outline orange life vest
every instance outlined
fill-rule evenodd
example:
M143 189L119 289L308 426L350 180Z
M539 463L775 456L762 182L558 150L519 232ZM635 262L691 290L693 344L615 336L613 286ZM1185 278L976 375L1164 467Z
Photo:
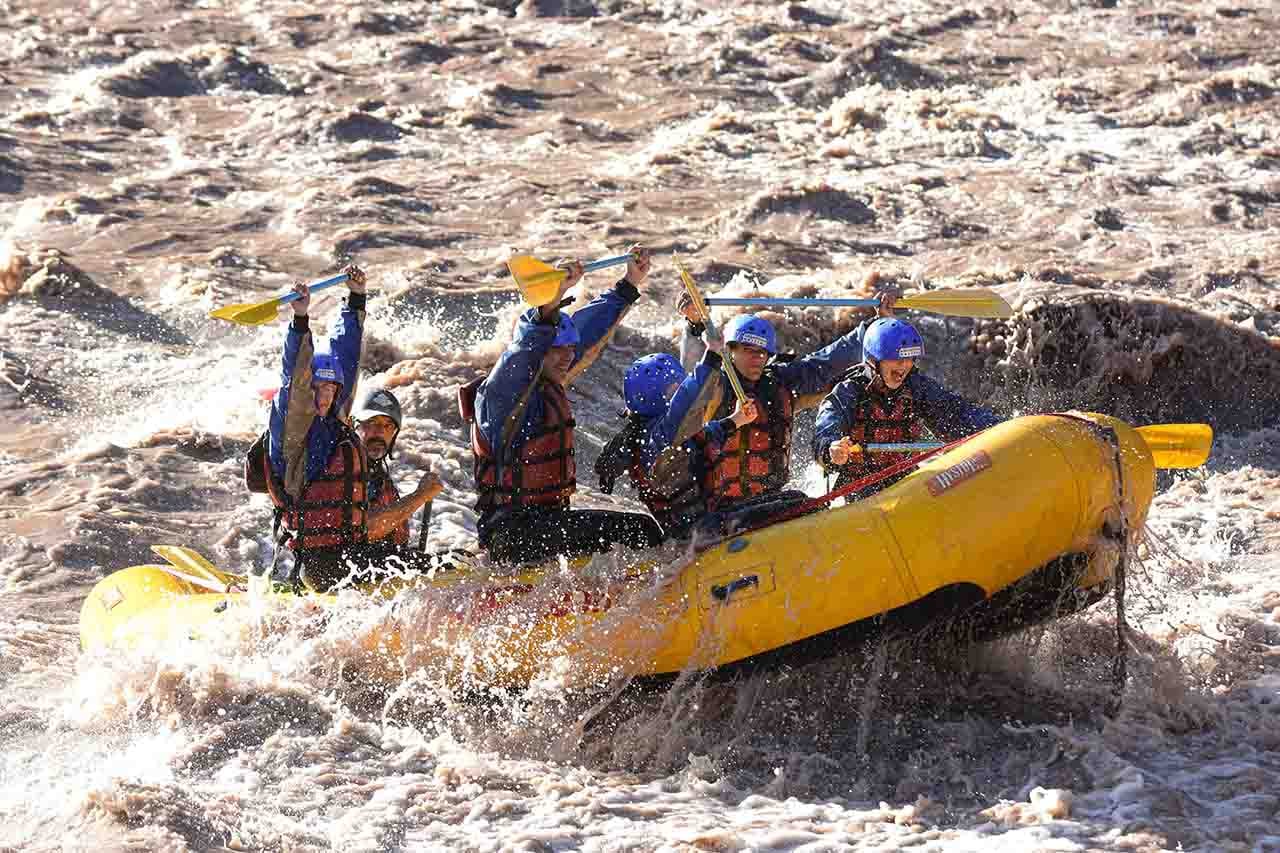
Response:
M789 481L791 439L793 416L793 399L791 391L780 383L767 367L755 388L748 396L756 401L759 411L756 421L734 431L721 446L701 439L706 467L702 489L709 509L714 510L725 504L779 490ZM735 401L732 394L725 394L716 414L717 419L730 416Z
M553 506L568 507L570 498L576 490L576 465L574 443L574 421L568 399L562 387L549 381L543 381L540 386L544 407L543 421L539 432L524 443L509 461L502 465L500 479L497 474L498 466L495 453L475 423L471 427L472 450L475 459L474 474L480 498L477 507L483 511L492 507L510 504L517 506Z
M358 436L344 425L339 439L322 473L305 485L301 497L296 501L289 500L281 484L268 468L269 495L280 510L282 526L292 534L289 544L296 551L315 549L339 548L367 541L368 499L367 483L368 465L364 447Z
M904 386L890 397L872 390L872 377L860 377L854 380L858 389L858 397L852 412L852 424L848 434L857 444L915 442L925 437L924 425L915 413L914 400L910 391ZM836 487L902 462L914 454L905 453L863 453L848 464L839 468Z
M399 500L401 496L394 482L382 463L371 465L371 473L369 479L369 485L373 505L380 508L388 506ZM406 545L409 541L409 524L407 520L395 529L377 542L392 542L398 545Z

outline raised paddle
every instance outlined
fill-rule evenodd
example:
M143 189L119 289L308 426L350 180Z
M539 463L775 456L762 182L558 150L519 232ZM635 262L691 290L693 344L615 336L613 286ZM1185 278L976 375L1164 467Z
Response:
M244 326L254 326L269 323L276 319L278 310L281 306L297 300L300 296L295 292L291 291L260 303L228 305L210 312L210 317L229 321ZM309 290L312 294L329 287L345 282L349 277L346 272L332 277L309 284Z
M693 278L678 257L673 257L673 261L680 275L685 288L696 311L700 316L709 336L715 336L716 332L706 305ZM747 402L747 397L732 362L731 358L725 356L722 360L722 368L728 378L738 403L745 406Z
M986 288L971 288L934 291L898 299L894 308L918 310L942 315L981 318L1010 318L1013 313L1012 307L998 294ZM877 307L881 304L878 298L736 297L708 297L704 302L709 306L770 306Z
M518 255L507 261L507 266L518 287L525 302L533 307L540 307L549 303L557 297L560 284L567 275L567 271L553 266L529 255ZM632 257L631 253L593 261L583 266L586 273L614 266L625 265Z
M429 500L423 505L421 517L421 524L417 548L419 553L425 553L428 539L428 530L432 513L433 501Z
M1212 428L1206 424L1159 424L1135 428L1152 453L1156 467L1162 469L1187 469L1201 466L1206 462L1210 453L1212 440ZM944 442L925 442L908 443L877 443L860 446L855 444L852 450L875 453L906 452L921 452L944 447Z

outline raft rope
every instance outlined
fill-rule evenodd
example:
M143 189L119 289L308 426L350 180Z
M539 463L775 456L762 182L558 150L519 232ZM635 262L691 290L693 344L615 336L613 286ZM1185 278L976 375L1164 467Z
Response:
M1084 424L1109 444L1112 450L1112 460L1115 468L1116 504L1119 520L1118 536L1120 551L1113 577L1113 590L1115 606L1116 646L1112 667L1113 695L1107 715L1114 716L1121 709L1127 678L1128 629L1125 602L1129 553L1129 527L1125 505L1124 467L1121 455L1122 447L1119 435L1114 428L1077 415L1066 413L1058 413L1062 417Z
M734 536L738 536L780 523L809 513L840 498L910 470L929 458L952 449L967 441L972 436L967 436L956 441L924 452L908 458L886 468L853 481L831 491L824 495L814 498L766 519L754 526L734 532Z
M1127 677L1127 667L1128 629L1125 606L1127 567L1129 556L1129 529L1125 504L1124 468L1121 457L1121 447L1118 435L1114 429L1106 427L1104 431L1112 445L1116 477L1117 504L1120 523L1119 537L1120 541L1120 553L1115 570L1114 585L1116 636L1116 650L1113 666L1113 684L1114 690L1112 715L1119 711L1122 703Z

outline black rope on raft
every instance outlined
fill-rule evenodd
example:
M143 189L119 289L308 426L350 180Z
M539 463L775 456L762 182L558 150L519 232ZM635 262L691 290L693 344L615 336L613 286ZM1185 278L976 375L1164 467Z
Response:
M1113 697L1109 712L1112 717L1118 713L1122 705L1127 676L1128 629L1125 608L1125 596L1130 543L1125 498L1123 467L1119 437L1113 429L1107 429L1108 437L1112 445L1116 477L1117 505L1119 516L1119 534L1120 552L1114 574L1114 586L1116 641L1116 648L1113 664Z

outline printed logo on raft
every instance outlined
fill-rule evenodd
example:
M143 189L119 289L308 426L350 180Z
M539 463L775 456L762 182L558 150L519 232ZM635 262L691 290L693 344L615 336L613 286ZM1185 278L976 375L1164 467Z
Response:
M992 464L989 454L985 451L981 451L976 454L948 468L929 479L926 484L928 490L932 496L936 497L958 484L975 476L981 472L990 468Z

